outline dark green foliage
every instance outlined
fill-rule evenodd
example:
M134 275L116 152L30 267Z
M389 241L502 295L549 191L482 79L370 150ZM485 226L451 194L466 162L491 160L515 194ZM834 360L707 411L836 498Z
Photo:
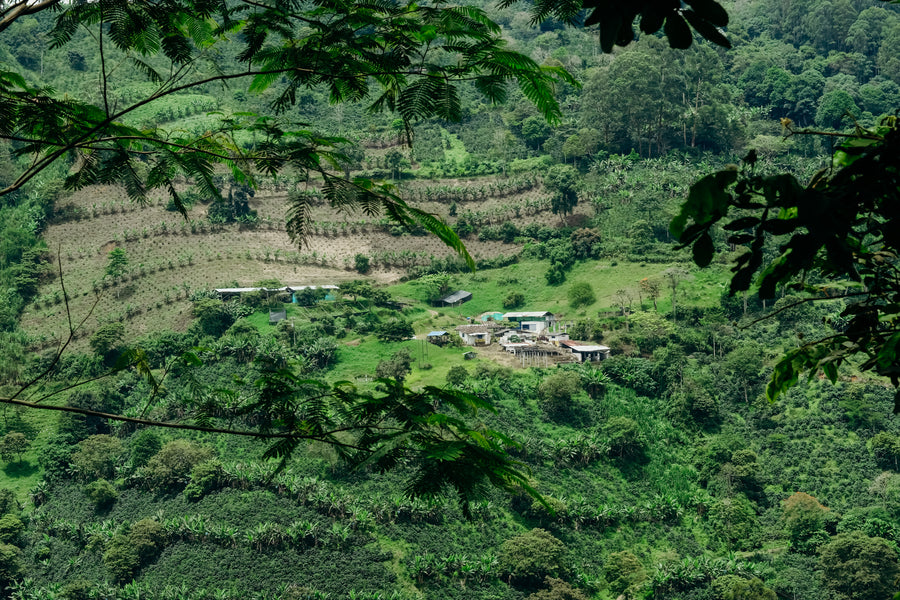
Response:
M24 434L20 432L9 432L0 439L0 458L6 462L22 459L22 453L28 450L30 443Z
M576 282L569 288L568 295L569 305L574 309L588 306L596 302L596 298L594 294L593 289L589 283L585 282Z
M255 194L254 190L244 185L237 185L231 184L227 196L215 200L208 209L208 220L217 223L231 223L235 222L250 223L255 222L257 213L249 207L249 200L253 198Z
M884 260L884 253L896 254L896 239L889 233L895 221L900 135L896 120L888 120L878 127L861 132L842 146L835 158L837 169L832 172L821 171L805 188L792 174L766 175L756 171L757 153L746 156L743 170L728 169L705 177L693 185L680 214L671 223L671 232L686 246L692 246L695 263L704 267L711 262L715 249L710 229L726 218L731 207L753 211L725 223L729 243L745 246L748 251L739 256L731 284L731 292L747 291L759 272L761 276L759 294L762 299L775 297L776 287L789 285L805 292L804 301L836 295L856 298L842 313L844 323L840 332L790 350L776 366L766 394L773 399L797 382L800 373L821 368L832 382L836 381L838 367L848 357L859 352L867 357L862 367L896 381L893 319L897 319L898 305L883 301L896 293L892 261ZM816 267L831 281L846 279L862 284L864 292L829 291L828 285L805 286L802 275ZM769 254L767 236L774 236L781 245L776 256ZM873 228L872 214L877 215L878 225Z
M732 497L721 498L715 501L710 508L709 520L719 537L725 541L729 548L740 549L752 547L752 536L758 529L757 516L754 507L741 493Z
M519 308L525 304L525 297L521 292L517 292L513 291L508 294L504 299L502 304L504 309L510 309L508 310Z
M498 559L498 569L518 584L528 587L536 587L547 577L558 577L567 572L565 558L567 550L564 544L544 529L534 529L509 539L502 543Z
M573 377L571 373L560 371L549 376L542 381L538 389L543 409L551 416L565 415L571 411L574 398L581 390L580 382L577 377Z
M369 272L370 268L370 260L367 256L360 254L356 254L354 257L354 269L360 274L365 274Z
M22 573L23 569L21 558L21 551L16 547L12 545L4 543L0 543L0 584L7 586Z
M185 497L192 501L197 501L208 493L220 487L224 479L224 475L221 463L216 460L209 460L192 467L190 482L186 487L184 491Z
M468 370L463 365L455 365L449 369L446 378L447 384L454 387L461 387L465 382L469 376Z
M392 318L378 325L375 331L376 337L382 341L402 341L413 337L414 333L411 323L403 319Z
M107 510L113 505L118 498L118 493L113 485L105 479L100 479L89 484L85 488L85 493L95 505L98 510Z
M110 540L103 554L103 563L111 579L120 584L128 583L134 576L140 565L140 557L137 550L125 536L117 535Z
M851 600L886 600L891 598L896 588L894 581L900 571L897 552L891 545L881 538L867 536L859 532L852 532L837 535L821 548L820 552L825 582L830 588L843 594Z
M94 588L94 584L88 580L78 579L64 585L60 590L60 596L66 600L90 600L92 596L92 592Z
M129 260L124 249L117 247L109 252L108 257L108 263L105 272L106 275L113 278L117 278L125 274L128 270Z
M600 322L595 319L585 319L576 321L569 329L569 334L571 339L581 341L602 341L603 337L603 328Z
M97 329L92 335L90 339L90 346L94 352L108 363L115 360L115 358L121 350L125 336L125 329L122 323L115 322L106 324Z
M131 462L133 467L142 467L146 465L149 460L161 450L162 446L162 442L158 434L151 429L141 429L129 439L128 444L130 451Z
M712 586L719 598L723 600L777 600L777 596L773 590L765 586L763 582L757 578L747 579L734 575L725 575L714 580Z
M579 173L572 167L567 165L555 165L548 170L544 183L546 187L552 192L551 201L551 209L554 214L559 214L565 222L565 216L572 213L578 202L577 182Z
M636 422L628 417L613 417L606 422L602 428L604 435L608 437L611 454L617 457L631 459L638 458L643 454L646 447L646 442Z
M814 554L822 544L828 540L829 536L825 528L828 509L819 503L814 497L802 492L797 492L784 501L783 514L784 524L791 542L791 548L798 552L808 554Z
M193 314L196 318L201 332L205 334L217 337L221 335L233 324L234 320L225 307L224 303L220 300L209 298L205 298L194 304L193 310Z
M149 488L165 491L187 483L194 467L212 458L214 452L209 448L203 447L186 440L174 440L165 444L159 452L150 459L142 471L144 481Z
M401 383L411 371L413 359L408 348L402 348L391 355L389 359L380 361L376 367L376 377L381 378L393 378Z
M551 577L547 577L544 582L547 587L527 596L525 600L588 600L588 597L581 591L573 587L568 583L561 579Z
M576 259L598 259L602 251L601 240L599 233L592 229L583 228L573 231L570 239Z
M645 570L639 559L630 551L612 552L606 559L602 568L610 590L617 595L624 594L629 589L642 583L647 577Z
M70 436L65 434L61 435L58 434L50 436L38 456L38 463L44 471L46 480L53 480L61 477L66 474L71 463L73 453L75 449L73 445L77 440Z
M21 539L26 527L21 520L17 516L10 514L5 514L0 519L0 544L4 544L21 545Z
M14 492L7 488L0 488L0 515L17 513L21 508Z
M82 477L88 480L101 478L110 479L115 476L115 469L121 458L124 448L120 439L104 434L97 434L89 437L78 444L77 449L71 456L72 463Z

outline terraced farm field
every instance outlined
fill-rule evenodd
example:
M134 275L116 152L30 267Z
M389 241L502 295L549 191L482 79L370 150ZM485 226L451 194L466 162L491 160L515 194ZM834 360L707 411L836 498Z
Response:
M56 203L59 218L46 231L45 238L55 262L58 257L73 319L85 320L75 344L82 347L95 329L106 322L124 320L129 335L140 335L158 329L184 329L190 321L190 292L197 290L238 285L243 286L274 279L288 285L336 284L361 277L352 267L355 254L369 256L373 269L365 276L381 283L396 282L408 267L454 254L433 236L402 234L370 217L338 213L321 201L313 203L314 232L301 248L291 243L283 227L287 190L264 187L250 203L260 219L256 226L211 224L206 218L207 205L196 205L186 218L165 209L167 198L157 195L145 207L130 203L123 190L109 185L86 188ZM514 187L497 180L408 183L403 191L415 205L452 221L450 206L456 203L456 213L477 224L490 225L511 221L521 226L535 222L554 226L560 219L550 212L548 195L535 183ZM26 309L21 324L31 334L37 349L54 345L68 334L67 317L59 277L41 288L35 302ZM498 241L479 241L473 237L465 243L476 260L517 252L520 247ZM104 276L110 251L122 247L128 258L127 272L119 278ZM575 214L573 221L587 217Z

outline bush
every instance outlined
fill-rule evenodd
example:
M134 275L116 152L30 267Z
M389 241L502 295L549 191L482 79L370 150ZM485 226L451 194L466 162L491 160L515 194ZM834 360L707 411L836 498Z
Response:
M186 440L174 440L169 442L148 462L143 471L144 478L149 487L156 489L168 489L186 483L189 478L191 471L197 465L214 457L211 449L196 445Z
M784 501L783 523L790 539L792 549L798 552L806 554L814 554L820 545L830 538L825 530L826 516L829 509L821 504L811 495L801 492L796 492Z
M111 578L116 582L122 584L126 583L132 580L137 570L140 566L140 558L137 551L125 536L117 535L111 539L102 558L104 564Z
M566 551L565 545L559 540L545 530L536 528L507 540L501 545L498 561L498 568L501 573L508 575L510 579L525 585L536 586L547 577L558 577L566 571L563 561Z
M12 545L4 543L0 543L0 585L4 588L14 580L19 577L23 570L21 559L21 553L19 549Z
M21 461L23 453L29 448L30 444L28 440L24 434L19 432L10 432L0 439L0 458L6 462L10 462L14 459Z
M160 437L153 431L149 429L142 429L133 435L129 442L130 450L130 455L132 466L137 468L145 466L151 458L161 450L162 444Z
M370 268L370 260L367 256L360 254L356 254L354 258L354 267L357 272L361 274L365 274L369 272Z
M595 303L596 298L592 288L587 282L577 282L572 285L568 292L568 298L570 306L574 309L591 305Z
M609 589L616 595L624 594L627 589L644 581L648 577L639 559L632 553L628 551L610 553L604 565L604 575L609 584Z
M90 436L78 444L78 449L72 456L72 462L82 477L89 480L102 478L111 479L115 474L115 468L123 452L122 442L117 438L104 434Z
M449 369L446 378L447 384L454 387L461 387L469 376L467 369L463 366L459 365L455 365Z
M11 514L7 514L0 517L0 543L17 545L25 529L23 522L17 517Z
M118 498L118 494L115 488L106 479L100 479L89 484L85 489L86 495L94 502L95 506L98 510L108 509Z
M629 457L636 457L642 455L645 449L645 442L640 432L638 425L634 420L627 417L611 417L603 427L603 432L609 438L610 453L615 456L622 458Z
M588 600L588 597L582 592L563 580L557 578L547 577L544 582L547 587L536 592L528 596L525 600Z
M897 561L898 557L896 550L882 538L868 537L859 531L837 535L821 548L820 560L826 585L851 600L887 600L892 597L895 586L894 582L900 572Z
M186 498L191 501L197 501L210 492L220 487L224 474L221 463L217 460L210 460L199 464L192 469L191 476L191 480L184 492Z
M521 307L525 304L525 298L523 294L519 292L510 292L504 299L502 303L504 309L513 309Z
M410 322L402 319L392 319L381 324L376 328L375 333L376 337L381 341L385 342L390 341L400 341L408 339L414 336L414 331Z
M391 355L390 359L380 361L376 368L376 377L381 378L393 378L402 382L411 371L412 359L410 352L407 348L402 348Z
M549 376L542 381L538 388L538 393L543 403L544 410L551 415L559 414L567 411L571 406L574 397L581 389L579 379L566 372L560 371Z
M3 515L11 513L18 512L21 508L15 494L12 490L5 488L0 488L0 515Z

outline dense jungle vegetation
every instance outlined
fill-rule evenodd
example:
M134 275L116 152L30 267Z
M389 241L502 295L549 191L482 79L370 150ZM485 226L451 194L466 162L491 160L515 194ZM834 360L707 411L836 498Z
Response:
M477 271L417 228L374 215L333 212L320 180L290 168L252 188L219 169L210 175L225 197L219 202L177 180L187 217L166 193L135 205L114 185L63 189L77 156L57 161L0 202L0 398L36 381L22 398L83 413L4 407L0 425L0 582L7 597L21 599L156 598L627 600L887 600L900 591L900 426L891 412L895 390L856 363L845 365L836 384L817 372L771 403L764 386L783 353L847 325L848 298L818 301L782 285L773 300L728 294L729 262L739 251L719 228L712 233L722 258L699 270L668 228L695 181L756 150L758 173L792 172L803 182L831 164L834 136L784 135L805 127L833 134L873 126L900 106L900 13L894 4L863 0L760 1L728 5L730 50L697 39L688 49L671 49L662 35L648 35L605 55L594 31L549 19L535 25L526 5L481 5L512 49L575 77L556 81L561 120L552 124L517 87L498 105L463 83L459 120L419 119L408 147L404 121L392 112L369 112L362 103L333 102L327 85L300 87L284 118L306 123L315 134L341 136L346 159L335 173L391 181L403 199L445 218L471 251ZM285 463L264 457L269 441L199 430L263 427L283 416L243 410L287 388L313 398L321 387L343 381L374 397L399 381L436 406L450 401L433 388L465 393L491 407L466 418L510 437L505 446L539 496L487 486L465 503L448 485L423 498L405 494L417 475L415 460L348 462L339 443L302 444ZM120 52L97 53L96 31L78 30L63 47L51 47L52 12L19 18L0 35L0 69L22 72L30 83L76 98L97 99L100 68L110 71L108 97L123 104L145 97L153 88ZM548 310L561 316L572 338L608 345L613 356L597 364L527 364L485 348L467 361L453 329L487 312ZM211 83L145 105L127 115L128 125L202 137L218 119L264 112L290 82L284 80L261 92ZM212 288L340 283L338 291L304 290L293 304L261 291L223 300ZM284 201L299 194L310 201L312 219L306 246L289 243ZM0 144L0 189L12 185L31 157L17 153L23 141ZM467 304L438 308L432 301L457 288L474 292ZM213 74L240 44L232 39L204 68ZM845 287L813 271L808 280L830 294ZM263 129L235 134L244 149L263 143ZM194 431L145 426L138 420L195 423ZM452 342L438 346L422 341L433 330L449 330ZM139 351L144 370L114 366ZM286 319L270 326L268 310L286 308ZM104 419L95 412L126 416L132 422Z

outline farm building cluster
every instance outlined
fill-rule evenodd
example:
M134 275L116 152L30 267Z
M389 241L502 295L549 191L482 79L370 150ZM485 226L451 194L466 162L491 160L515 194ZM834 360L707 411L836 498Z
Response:
M482 323L457 326L456 331L465 344L471 346L486 346L496 343L506 351L522 359L523 365L554 362L592 362L602 360L609 357L610 347L568 339L568 323L560 320L550 311L532 311L530 312L511 312L489 316Z

